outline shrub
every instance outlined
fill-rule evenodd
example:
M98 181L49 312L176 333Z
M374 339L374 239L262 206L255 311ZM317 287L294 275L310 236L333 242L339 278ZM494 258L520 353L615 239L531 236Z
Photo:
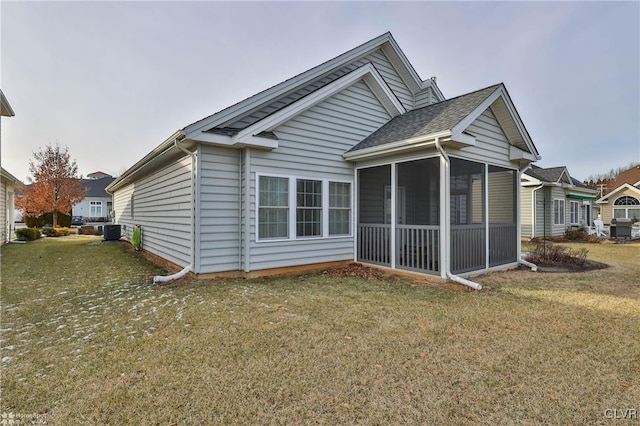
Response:
M81 227L81 231L83 235L97 235L97 231L96 227L86 225Z
M43 234L48 237L55 237L66 236L70 234L70 232L69 228L65 227L55 227L55 228L48 226L46 226L42 228L42 234Z
M533 249L530 260L531 262L536 264L559 263L576 264L574 265L582 266L586 263L587 259L588 250L584 248L580 248L572 249L567 247L555 245L551 243L547 243L543 245L541 244L536 245Z
M39 229L33 228L20 228L15 231L18 240L23 241L32 241L41 238L41 233Z
M46 213L38 217L25 216L24 223L29 227L36 227L40 228L44 226L53 222L53 213ZM67 215L58 211L57 220L58 218L58 226L65 227L71 226L71 215Z
M55 231L53 227L45 226L43 227L42 228L42 234L48 237L52 237L56 236L55 233Z
M131 241L131 243L136 250L140 250L141 248L141 229L139 226L135 226L133 230Z

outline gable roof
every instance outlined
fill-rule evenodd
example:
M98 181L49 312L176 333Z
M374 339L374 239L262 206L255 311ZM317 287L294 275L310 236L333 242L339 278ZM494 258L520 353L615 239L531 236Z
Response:
M392 118L407 111L371 61L356 62L379 50L414 95L430 90L437 100L445 99L433 78L421 80L391 34L387 32L330 60L218 112L195 122L177 131L117 178L107 189L111 192L132 180L134 176L148 171L183 154L182 148L189 149L199 142L239 148L247 146L268 149L278 148L278 137L272 131L274 126L323 100L359 80L363 80Z
M568 176L570 177L567 168L564 166L546 168L542 168L535 165L532 166L525 174L535 178L541 182L546 183L559 183L563 176Z
M351 152L414 138L443 132L451 129L466 117L483 101L501 85L495 85L474 92L424 107L410 111L391 120L346 152Z
M404 54L391 34L387 32L334 58L218 112L195 122L181 129L187 139L196 140L207 139L205 133L232 135L247 127L284 108L335 81L352 71L356 67L344 67L380 48L414 95L424 90L432 89L438 99L442 100L444 97L437 86L434 79L422 80Z
M615 180L612 182L608 182L609 186L614 190L618 188L622 185L626 183L635 186L640 182L640 164L629 168L619 173Z
M110 197L111 195L105 190L107 186L113 182L116 178L110 176L97 179L82 179L83 185L89 189L85 197Z
M511 101L504 85L500 83L492 86L408 112L394 118L345 153L345 159L355 159L385 152L385 150L409 149L416 144L420 144L442 137L445 141L467 145L475 145L475 137L466 132L466 128L487 109L491 108L509 141L513 146L529 154L528 160L533 161L540 158L539 154Z
M0 116L15 116L15 114L12 108L4 94L0 88Z
M598 204L607 204L609 200L609 198L613 197L614 195L625 190L632 190L630 191L637 193L640 197L640 188L638 188L630 184L626 183L624 183L602 197L595 202Z
M573 198L585 198L584 194L589 194L588 199L595 200L598 191L585 185L575 178L571 177L566 166L562 166L546 168L542 168L533 164L530 169L523 174L534 179L533 181L523 182L523 186L536 185L540 184L549 186L554 185L563 185L568 192L567 194L571 199L575 195ZM578 194L571 194L576 191Z
M8 182L12 183L13 186L18 187L23 187L24 185L21 181L10 173L5 169L1 167L0 168L0 178L5 181Z

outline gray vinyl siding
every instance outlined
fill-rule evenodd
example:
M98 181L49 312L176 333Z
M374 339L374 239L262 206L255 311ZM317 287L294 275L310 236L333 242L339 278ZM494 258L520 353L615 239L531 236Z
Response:
M552 236L559 236L563 235L569 225L570 219L570 208L569 201L567 200L563 189L558 187L551 187L551 200L560 199L564 200L565 204L564 214L565 220L563 225L557 225L553 224L553 204L552 202L549 208L552 226Z
M438 102L434 94L432 88L428 87L415 95L415 109L421 108L432 104Z
M342 154L390 119L386 111L363 82L358 82L288 121L274 130L279 139L278 148L270 152L255 150L251 151L251 240L251 270L255 270L353 259L354 236L256 242L255 216L256 212L256 173L274 174L299 178L321 179L351 182L352 195L354 170L353 165L342 158ZM352 217L352 233L355 232L355 221ZM352 196L352 208L355 203Z
M0 180L0 222L1 226L0 235L0 244L8 243L8 235L7 235L9 227L13 225L8 223L7 206L8 188L4 181Z
M487 109L465 130L476 137L476 145L454 150L446 149L449 153L458 157L474 161L487 163L499 166L512 167L514 166L509 159L510 155L510 144L491 110Z
M240 226L240 216L242 212L239 169L242 150L208 146L202 146L200 153L199 181L200 185L199 202L200 206L199 241L200 253L198 273L212 273L239 269L239 260L241 243Z
M532 197L533 188L529 187L521 187L521 201L520 205L521 217L521 236L527 238L534 237L533 233L533 211L532 206L533 202Z
M184 157L118 191L114 195L114 209L116 213L116 223L126 226L125 233L126 237L130 238L133 226L139 224L142 228L142 243L144 249L179 266L185 267L191 263L191 231L192 227L191 208L192 193L191 188L191 157ZM133 210L131 204L133 194Z
M229 127L242 129L283 108L322 87L358 68L368 63L372 63L380 74L386 83L407 110L413 109L414 105L413 95L390 62L382 50L378 49L370 54L326 75L319 79L269 104L251 112L239 119L235 119L223 124L221 127Z

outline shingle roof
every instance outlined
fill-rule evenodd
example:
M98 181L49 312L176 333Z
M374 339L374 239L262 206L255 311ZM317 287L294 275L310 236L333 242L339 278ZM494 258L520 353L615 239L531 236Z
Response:
M407 112L394 118L352 148L348 152L356 151L361 149L373 147L404 140L450 130L466 117L503 84L498 84L486 88Z
M83 179L82 182L85 187L90 188L85 197L111 197L111 195L105 191L106 187L116 179L112 177L105 177L100 179Z
M562 174L566 168L561 166L561 167L542 168L537 166L533 165L531 169L526 172L526 174L539 180L543 182L554 183L558 182Z

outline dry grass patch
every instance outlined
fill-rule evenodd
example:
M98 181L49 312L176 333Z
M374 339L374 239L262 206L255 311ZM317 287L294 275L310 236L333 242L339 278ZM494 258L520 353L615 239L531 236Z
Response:
M609 269L582 273L538 274L522 270L480 276L477 281L495 290L487 292L451 292L405 279L380 276L375 279L328 274L250 280L185 281L158 287L151 286L149 278L159 271L125 245L90 245L91 240L70 237L2 248L2 412L45 413L48 424L290 424L398 424L568 424L606 423L605 409L640 408L640 346L638 342L640 245L588 247L593 258L613 265ZM64 249L64 268L54 262Z

